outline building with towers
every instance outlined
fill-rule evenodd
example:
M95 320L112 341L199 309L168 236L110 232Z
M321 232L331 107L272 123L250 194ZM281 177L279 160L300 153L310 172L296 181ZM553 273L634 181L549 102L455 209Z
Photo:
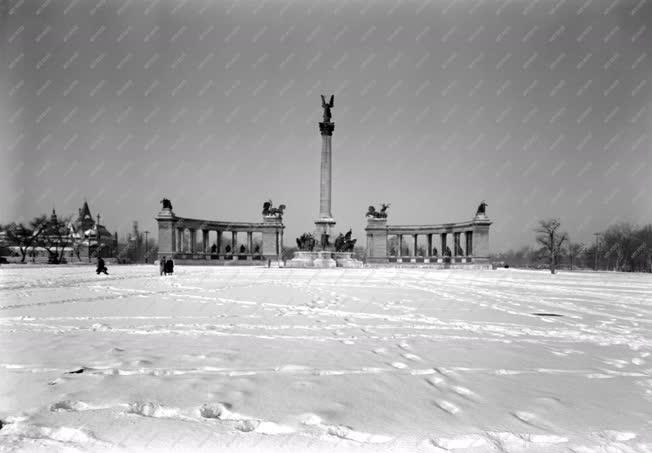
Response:
M87 201L85 200L82 207L78 211L78 217L70 223L70 230L79 246L79 256L95 257L97 256L106 257L113 257L117 246L117 235L112 235L105 226L100 223L101 217L99 212L94 219L92 215Z

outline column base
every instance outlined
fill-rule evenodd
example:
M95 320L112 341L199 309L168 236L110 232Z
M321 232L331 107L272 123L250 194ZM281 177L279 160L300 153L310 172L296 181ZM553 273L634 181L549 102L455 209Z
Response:
M362 268L364 263L352 257L352 252L335 252L333 255L336 261L337 267L348 268Z
M337 263L332 257L332 253L327 251L321 251L317 253L318 257L314 259L313 263L313 267L318 268L333 268L337 267Z
M287 267L292 268L307 268L314 267L314 261L318 256L318 252L310 251L295 251L292 259L287 262Z

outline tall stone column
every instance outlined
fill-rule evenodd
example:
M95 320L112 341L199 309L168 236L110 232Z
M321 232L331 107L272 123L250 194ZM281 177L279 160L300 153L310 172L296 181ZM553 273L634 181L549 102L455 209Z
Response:
M332 150L331 146L332 136L335 126L331 120L330 109L333 105L332 98L329 104L323 101L324 113L324 121L320 122L319 125L322 141L321 156L320 179L320 205L319 218L315 221L316 229L316 239L320 247L323 241L324 235L328 235L328 239L330 246L326 249L332 249L333 235L333 228L336 223L332 216L331 207L332 185Z
M332 186L332 150L331 143L334 124L330 123L320 123L320 127L322 134L321 167L320 176L320 218L332 218L331 208Z
M419 235L415 234L413 236L413 243L414 241L413 248L413 256L415 256L415 258L418 254L418 236Z
M432 250L433 246L432 239L432 233L429 233L427 236L427 245L428 249L426 253L426 257L431 257L432 255Z

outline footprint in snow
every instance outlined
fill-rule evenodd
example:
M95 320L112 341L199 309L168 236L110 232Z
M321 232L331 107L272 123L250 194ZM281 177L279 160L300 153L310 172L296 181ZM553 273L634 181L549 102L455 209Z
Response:
M164 406L156 402L133 402L128 405L130 406L126 413L147 417L160 418L168 418L179 417L182 411L178 408Z
M523 411L516 411L510 413L513 417L525 424L536 428L545 430L550 431L554 431L554 426L545 420L541 418L535 414L531 412Z
M452 415L456 414L462 410L456 405L448 401L444 400L438 400L434 402L434 404L443 411L447 413Z
M478 395L474 392L467 388L462 386L454 386L450 388L458 395L465 399L470 400L478 399Z
M441 391L442 388L449 386L448 385L446 381L443 377L436 375L432 375L434 376L430 376L425 379L427 383Z

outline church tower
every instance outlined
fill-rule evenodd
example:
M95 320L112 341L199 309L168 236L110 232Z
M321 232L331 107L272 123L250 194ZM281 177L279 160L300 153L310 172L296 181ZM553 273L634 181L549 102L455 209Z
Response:
M79 216L77 220L77 224L81 227L81 231L86 231L94 228L95 224L88 205L87 201L85 200L82 208L79 209Z

